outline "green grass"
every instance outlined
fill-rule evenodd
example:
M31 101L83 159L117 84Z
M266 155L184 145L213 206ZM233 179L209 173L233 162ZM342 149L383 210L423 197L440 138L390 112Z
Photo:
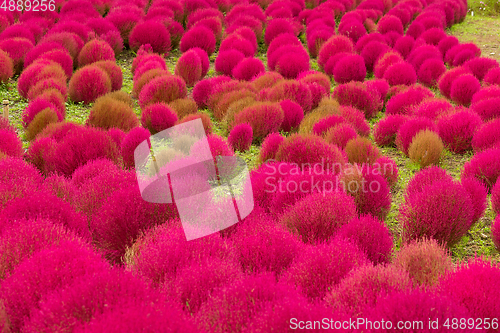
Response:
M497 16L500 12L500 0L468 0L468 13L473 16L479 15L480 16Z

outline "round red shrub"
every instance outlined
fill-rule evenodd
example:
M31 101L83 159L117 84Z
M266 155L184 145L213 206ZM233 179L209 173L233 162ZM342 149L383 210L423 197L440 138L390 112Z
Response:
M145 107L141 115L141 122L142 126L148 129L151 134L155 134L171 127L175 125L178 119L176 112L167 104L159 102L157 103L151 104Z
M286 33L297 34L293 25L288 19L281 18L277 18L268 22L265 33L264 38L265 43L269 46L273 39L277 37L278 35Z
M297 103L304 109L304 113L308 113L312 107L312 95L308 85L300 81L292 80L282 80L273 86L270 90L268 96L268 100L276 102L279 102L283 100L288 99Z
M214 33L208 28L204 26L195 26L190 29L185 33L181 39L179 46L180 52L185 52L190 49L198 47L202 49L210 56L212 55L215 50L216 39Z
M85 44L78 55L78 66L80 67L100 61L105 60L114 60L115 56L114 52L107 42L97 39L93 39Z
M241 52L235 49L228 50L219 52L217 57L215 61L215 70L218 72L231 77L234 67L239 63L244 59L245 59L245 55Z
M402 236L403 242L407 242L424 237L428 237L433 238L449 247L457 243L473 224L473 208L472 201L468 193L461 184L448 180L435 182L423 188L421 192L412 194L400 209L400 216L399 220L403 230Z
M424 61L421 65L418 70L418 78L421 83L427 86L432 87L436 87L438 80L442 74L446 72L446 68L442 60L435 58L431 58L433 59L428 59Z
M400 19L397 17L393 15L384 15L378 22L377 27L377 31L382 34L384 34L391 31L394 31L402 35L404 34L404 30L403 25Z
M376 115L381 110L382 106L379 102L378 93L369 91L366 86L359 82L351 82L339 85L335 87L332 97L338 101L340 105L353 107L364 112L366 118L369 119Z
M485 123L480 127L478 129L474 134L472 142L472 147L474 150L474 152L479 152L497 146L500 142L500 119L495 119Z
M499 154L500 148L496 147L497 148L491 148L476 154L474 156L470 161L465 164L462 173L462 177L466 177L473 176L477 178L485 184L489 190L493 187L497 180L500 175L500 158L495 154Z
M500 294L498 293L500 272L497 264L480 257L470 259L469 261L458 266L456 270L443 278L438 286L437 291L444 296L449 296L452 300L465 307L473 318L486 318L490 316L494 316L500 311L499 304L499 300ZM493 332L497 329L489 328L487 332Z
M228 139L229 144L232 146L233 150L242 152L246 151L250 148L253 138L253 130L251 126L247 123L243 123L233 127L233 128L229 134Z
M488 190L484 184L475 178L469 177L470 178L465 178L461 180L461 184L466 190L469 194L471 198L473 207L473 223L476 223L483 215L487 206L487 200Z
M397 133L395 142L397 146L404 154L408 154L408 150L413 139L417 133L423 130L429 130L437 132L437 128L433 121L432 122L429 118L418 117L414 118L411 118L404 122L400 127Z
M489 69L487 73L485 75L483 79L483 84L487 86L488 85L500 85L500 69L499 67L495 67L490 69Z
M20 95L24 98L28 98L28 92L36 86L39 82L51 79L58 83L65 86L67 78L62 67L58 64L52 61L48 60L39 60L26 68L21 74L18 79L18 91Z
M407 116L395 114L396 115L389 115L383 118L375 125L374 130L374 139L378 146L387 146L394 145L396 137L400 127L408 120Z
M350 242L340 239L335 239L327 243L320 244L316 246L308 246L298 255L289 268L283 275L282 281L294 285L306 296L310 299L322 299L328 291L337 284L353 269L363 265L368 262L364 253L358 248Z
M265 72L265 67L261 60L257 58L246 58L238 62L238 64L234 67L232 71L232 75L235 79L239 80L250 81L260 74Z
M447 71L439 78L438 82L438 86L441 93L443 95L446 97L451 99L451 87L458 77L459 77L466 74L471 74L470 70L467 68L460 66L461 67L453 68Z
M309 56L304 52L297 53L293 52L288 52L281 55L278 59L276 63L275 68L276 72L280 73L285 79L296 79L300 74L309 70L310 68L309 60Z
M261 149L259 153L259 162L263 163L269 160L274 160L279 147L285 139L285 137L278 133L272 133L265 137L261 145Z
M111 91L117 91L121 90L123 82L123 76L121 68L118 66L114 60L105 60L101 61L98 61L93 63L93 65L97 66L106 72L110 78L111 82Z
M91 103L99 97L111 92L112 84L109 75L99 67L94 65L90 65L79 69L73 75L69 83L69 96L73 102L83 102L87 104Z
M376 61L374 68L374 74L376 78L381 78L383 77L385 72L388 67L399 62L405 61L399 52L392 51L388 51Z
M498 62L494 59L482 57L478 57L470 60L464 63L462 66L468 68L479 81L481 82L490 69L494 68L498 68L500 66Z
M34 47L34 45L29 39L23 38L19 38L9 38L0 40L0 49L7 53L11 59L13 63L13 69L16 74L20 74L24 66L24 60L26 53Z
M202 69L203 71L201 60L196 51L192 50L189 50L181 56L178 60L175 67L175 75L176 75L184 79L188 87L191 87L198 81L202 78Z
M335 191L332 193L317 193L309 195L298 201L285 212L281 218L281 223L287 227L292 233L297 234L305 243L316 244L329 241L333 237L340 227L350 222L356 215L356 206L353 198L347 194L341 191ZM330 188L333 189L333 183Z
M380 42L376 41L372 41L365 45L360 54L363 58L368 72L372 72L375 64L378 59L386 52L390 50L390 48L387 44Z
M185 81L181 77L174 75L171 76L163 76L157 77L152 80L143 87L139 95L139 103L141 108L145 108L147 105L159 102L169 103L177 99L187 97L187 90Z
M0 136L2 137L2 141L0 143L0 152L7 156L18 158L20 158L23 156L24 152L22 145L21 139L17 136L16 132L7 128L0 128Z
M403 57L405 59L407 58L413 48L415 42L414 38L408 35L407 35L400 37L395 43L393 49L399 52Z
M376 265L378 266L368 265L364 265L351 271L345 278L326 295L325 301L335 309L347 309L352 316L361 316L366 308L371 308L377 304L378 299L394 293L406 290L412 288L412 281L406 272L392 266Z
M364 59L359 55L353 54L341 58L336 64L333 71L333 75L336 82L341 84L346 83L352 81L359 81L363 82L366 76L366 68L364 63Z
M398 85L410 85L415 84L417 80L417 76L413 67L410 63L406 62L399 62L388 67L384 73L383 77L391 86Z
M261 103L257 103L245 108L235 115L234 120L235 125L246 123L250 124L253 130L253 136L254 140L260 141L269 134L278 131L284 119L284 115L283 111L278 103L273 103L263 102Z
M147 129L140 127L135 127L126 135L121 144L121 153L123 160L124 166L129 168L135 166L134 152L138 145L149 138L151 134Z
M473 96L481 87L480 83L478 79L472 75L468 74L464 74L455 79L451 85L450 93L450 97L455 103L466 106L470 105Z
M0 81L1 83L5 83L13 76L14 72L14 65L12 60L6 51L0 50Z
M447 148L448 149L456 153L461 154L468 150L472 149L472 142L476 132L482 124L482 120L476 113L465 110L445 115L438 120L437 124L440 137Z
M322 45L318 55L318 65L323 69L329 59L335 55L342 52L353 53L354 51L354 46L352 41L348 37L340 35L336 35L331 37Z
M297 103L287 99L280 101L280 107L282 108L284 115L284 119L281 125L281 130L286 131L284 132L289 132L299 127L301 122L304 117L304 111L301 106Z
M137 51L142 45L149 44L152 48L155 53L162 54L166 54L170 51L171 43L170 34L168 29L161 23L157 21L153 20L149 20L137 23L131 31L128 39L130 47L133 51ZM154 33L150 32L154 31Z
M304 168L307 164L322 163L337 165L339 162L342 166L346 162L342 153L337 147L329 144L321 138L315 135L309 135L293 134L285 139L282 144L280 144L275 157L277 161L284 162L296 163L300 168Z
M470 109L480 116L484 122L494 120L500 117L500 113L498 107L498 103L500 100L500 98L490 98L484 99L474 103L473 104ZM472 98L474 99L480 94L477 94Z

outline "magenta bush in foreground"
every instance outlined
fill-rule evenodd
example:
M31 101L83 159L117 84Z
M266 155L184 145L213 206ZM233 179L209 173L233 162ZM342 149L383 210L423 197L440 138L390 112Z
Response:
M484 151L475 154L473 158L465 164L462 173L462 178L471 176L475 177L484 183L490 191L495 184L500 175L500 148L491 148Z
M270 159L276 159L276 154L280 146L286 138L279 133L272 133L265 137L261 145L261 149L259 155L259 161L263 163Z
M260 59L256 58L246 58L240 61L239 61L237 65L233 68L232 72L232 76L237 80L250 81L257 76L265 71L264 65Z
M352 242L365 252L369 260L376 264L389 263L393 247L393 239L391 233L384 223L385 222L366 214L365 216L357 217L341 227L335 237L340 237Z
M356 317L361 316L366 309L375 306L379 298L382 298L395 293L411 289L413 284L410 277L407 272L393 266L377 265L364 265L351 271L345 278L326 295L325 301L334 308L339 309L346 308L352 316Z
M428 327L429 320L438 320L439 323L445 323L447 319L450 319L449 323L451 324L451 318L463 318L467 320L470 316L467 310L458 303L442 295L428 291L424 291L408 289L397 293L391 294L385 297L378 298L377 303L370 309L369 307L365 309L366 320L373 322L379 322L382 320L393 323L391 330L387 325L383 327L372 326L369 332L392 332L396 327L395 323L400 321L404 322L406 318L411 318L412 322L422 322L424 325L413 329L408 328L407 332L449 332L449 329L440 324L436 330L430 329ZM467 329L453 329L454 332L467 332Z
M342 84L347 83L351 81L364 81L366 74L366 68L364 63L364 59L359 55L353 54L341 58L336 64L333 71L333 75L336 82Z
M400 127L397 133L395 142L397 146L403 153L408 154L408 150L412 141L414 136L419 132L426 129L437 132L436 126L433 121L427 118L420 117L416 117L408 120L403 123Z
M400 221L403 231L402 236L403 242L407 242L424 237L434 238L439 242L451 247L458 242L474 223L474 208L472 200L469 194L461 184L448 180L435 182L423 188L421 192L413 194L400 208Z
M440 283L437 290L441 295L446 296L467 309L470 314L473 318L494 318L500 310L500 293L498 293L500 280L500 270L497 264L491 262L484 258L471 258L468 263L462 264L453 272L443 278ZM494 332L497 330L490 327L487 332Z
M391 86L398 85L410 85L415 84L417 80L417 76L414 69L412 65L407 62L398 62L388 67L384 73L383 77Z
M105 71L98 67L93 65L89 65L78 70L74 73L69 82L69 96L73 102L83 102L86 104L92 103L97 98L111 92L112 85L109 76Z
M63 288L70 284L76 279L87 274L91 275L109 268L109 264L96 252L79 242L64 241L59 244L37 252L30 258L24 261L19 265L11 276L2 282L2 297L6 312L9 317L9 324L10 328L17 331L22 327L24 321L29 319L30 312L38 309L40 301L53 291Z
M446 115L440 118L437 123L440 138L441 138L448 149L456 153L461 154L468 150L472 149L472 141L478 128L480 128L482 121L480 117L475 112L467 111L461 111Z
M187 87L191 87L198 81L202 78L202 65L201 60L199 56L196 51L192 50L187 50L178 60L175 66L175 75L182 77L186 83Z
M450 93L450 97L455 103L466 106L470 105L473 96L481 87L480 83L478 79L472 75L468 74L464 74L455 79L451 85Z
M283 111L284 115L284 119L281 125L281 130L288 132L292 131L294 129L298 128L300 124L304 117L304 112L302 108L299 104L288 99L280 101L280 105Z
M473 223L476 223L483 215L487 207L487 200L488 190L482 182L477 179L473 177L469 177L461 180L462 185L468 193L471 199L473 210Z
M308 246L298 255L289 268L283 275L281 280L286 283L296 286L302 293L310 299L321 299L353 269L368 263L366 256L358 247L347 241L338 239L315 246Z
M244 59L245 59L245 55L238 50L234 49L230 49L225 51L220 51L215 61L215 70L218 72L228 76L232 76L232 71L236 65Z
M242 151L242 152L247 150L250 148L253 138L253 131L250 125L246 123L241 124L237 125L233 128L229 134L228 139L229 144L232 146L233 150Z
M0 136L2 139L0 142L0 153L7 155L7 156L19 158L22 157L24 153L21 140L14 131L12 131L9 129L4 129L0 128Z
M83 46L81 50L78 55L78 66L80 67L97 62L97 61L114 60L115 56L114 52L110 45L106 42L98 39L93 39Z
M148 130L151 134L155 134L171 127L175 125L178 119L176 112L166 103L157 102L159 103L150 104L143 109L141 116L141 122L142 126Z
M485 123L475 132L472 142L472 146L475 152L479 152L496 146L500 143L500 117L499 119L495 119Z
M356 215L356 206L353 198L340 190L332 193L318 193L307 196L297 202L287 210L281 218L281 223L289 229L293 233L300 236L303 242L313 244L327 242L338 231L340 227L350 222ZM330 190L335 188L336 184L332 184Z
M154 20L148 20L138 24L131 30L129 38L129 45L132 50L137 51L141 45L150 44L152 48L155 53L162 54L169 53L171 45L171 40L169 30L161 23Z
M187 96L187 89L185 81L180 77L176 75L169 76L163 76L157 77L152 80L143 87L139 95L139 105L143 108L150 104L160 102L169 103L177 99L184 98Z
M383 118L375 125L374 132L374 138L376 143L380 146L385 146L394 145L396 137L400 127L408 120L408 117L403 115L393 114L395 115L389 115Z

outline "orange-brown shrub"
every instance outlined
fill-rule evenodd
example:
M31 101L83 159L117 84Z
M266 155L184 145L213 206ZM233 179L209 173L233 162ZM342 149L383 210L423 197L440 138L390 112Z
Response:
M339 103L335 100L327 98L325 98L320 102L319 106L305 116L300 125L298 132L304 134L311 133L314 126L317 122L323 118L336 114L340 114L340 107Z
M433 131L427 130L423 130L416 134L411 143L409 150L409 156L412 161L420 165L421 168L434 164L438 164L441 158L442 150L443 152L444 147L443 143L438 134Z
M188 115L178 121L177 124L179 124L183 123L197 119L201 119L204 128L207 135L212 133L213 126L210 117L205 113L201 112L197 112L197 113Z
M257 102L254 97L249 96L234 102L231 104L229 106L224 117L223 122L224 125L227 129L229 132L234 126L234 119L235 115L245 108L257 103Z
M198 112L198 108L196 103L193 99L189 98L184 98L180 99L177 99L167 104L177 113L179 119L181 119L186 116L190 114L194 114Z
M100 61L94 62L93 65L95 65L99 67L107 73L110 78L112 85L112 91L116 91L121 89L122 87L123 80L123 76L121 68L118 66L114 60L102 60Z
M37 114L29 124L25 131L26 139L31 142L48 124L58 122L58 118L57 113L54 109L50 108L45 108Z
M125 102L119 100L107 95L105 95L97 99L91 110L86 123L89 126L103 128L101 129L117 128L126 132L135 127L139 126L139 121L131 106Z
M278 131L284 119L284 113L279 103L260 102L245 108L235 115L234 120L234 125L248 123L252 127L254 140L259 141L265 138L269 134Z
M259 91L265 88L270 88L276 84L284 79L282 75L276 72L268 71L267 71L255 78L251 83L253 87L254 87L256 91Z
M221 99L228 93L232 91L236 91L246 89L256 93L256 92L249 82L232 80L227 82L224 82L214 87L211 95L208 100L207 105L210 110L214 110Z
M125 91L119 90L117 91L111 92L106 95L107 96L114 99L125 103L133 107L134 103L130 94L126 93ZM99 99L96 100L96 101L97 102Z
M135 81L133 86L132 95L135 99L138 97L143 87L153 79L160 76L167 76L172 74L166 70L156 68L154 69L149 70L139 77L139 79Z
M348 161L351 163L356 163L361 164L366 163L371 164L375 162L381 155L379 149L367 138L359 136L355 138L348 141L345 147L345 151L348 157Z
M232 91L224 95L218 102L213 110L215 118L219 121L223 119L228 109L231 104L244 98L249 97L256 98L255 93L247 89L242 89L240 90Z

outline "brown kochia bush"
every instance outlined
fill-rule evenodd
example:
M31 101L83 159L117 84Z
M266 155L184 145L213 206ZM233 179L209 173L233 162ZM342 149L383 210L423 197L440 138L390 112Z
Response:
M31 142L48 124L58 122L58 117L56 111L50 108L45 108L37 114L29 124L25 131L26 139Z
M380 152L376 146L367 138L359 136L355 138L348 141L345 148L345 151L348 157L348 161L351 163L356 163L361 164L365 163L372 164L381 156Z
M447 250L434 239L421 239L413 242L405 246L398 252L393 260L393 265L408 272L412 279L420 285L427 286L435 285L443 274L453 269L453 264Z
M340 106L336 100L325 98L320 102L319 106L305 116L301 123L299 127L299 133L304 134L308 134L312 132L313 127L320 119L325 118L331 115L340 114L339 110Z
M196 103L193 99L189 98L180 98L182 99L177 99L167 104L177 113L179 119L181 119L190 114L194 114L198 112L198 107Z
M434 164L438 164L441 158L442 150L443 152L444 147L443 143L438 134L433 131L428 130L424 130L417 133L413 139L409 148L409 156L412 161L420 165L421 168Z
M97 127L104 129L117 128L127 132L133 128L139 126L139 121L132 108L128 103L113 96L106 95L97 99L91 110L86 123L88 126Z

